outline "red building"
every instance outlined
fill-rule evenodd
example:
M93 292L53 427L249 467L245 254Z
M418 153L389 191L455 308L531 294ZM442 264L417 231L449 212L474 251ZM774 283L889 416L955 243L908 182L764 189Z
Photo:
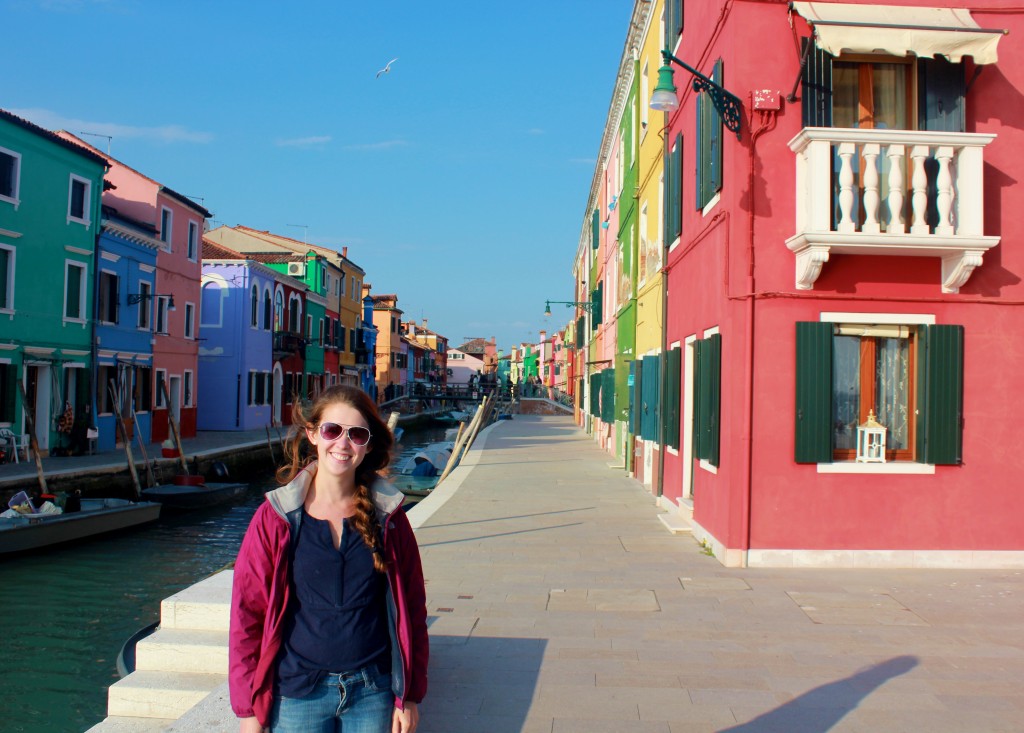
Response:
M794 2L690 3L668 0L666 34L671 52L735 95L741 106L738 133L726 126L728 109L692 88L690 75L674 63L679 109L664 114L666 157L667 212L666 400L676 388L679 419L666 424L658 482L663 505L691 515L695 532L726 565L931 566L1003 566L1024 564L1024 494L1018 489L1024 461L1016 448L1017 400L1022 391L1024 255L1011 234L1014 212L1024 208L1024 163L1018 111L1024 111L1024 50L1014 41L1024 25L1016 8L966 2L967 11L916 3L910 6ZM885 429L883 451L857 450L871 416Z

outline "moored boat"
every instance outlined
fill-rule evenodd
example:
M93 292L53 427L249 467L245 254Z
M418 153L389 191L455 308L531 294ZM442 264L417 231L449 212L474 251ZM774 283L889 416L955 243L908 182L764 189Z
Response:
M107 498L81 499L80 511L57 513L28 513L10 517L0 517L0 555L33 550L82 539L155 521L159 516L161 507L159 503L145 502L131 502L123 499Z
M141 491L142 499L159 503L172 510L186 511L204 508L223 503L242 495L248 490L248 484L244 483L204 483L161 484Z

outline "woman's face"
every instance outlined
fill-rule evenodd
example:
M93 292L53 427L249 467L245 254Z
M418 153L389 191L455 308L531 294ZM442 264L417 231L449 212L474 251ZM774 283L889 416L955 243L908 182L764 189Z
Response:
M311 443L316 446L319 462L317 471L349 481L354 481L356 468L360 465L369 449L369 443L359 445L351 439L350 428L361 428L368 432L368 425L360 412L352 406L344 403L333 403L323 410L318 424L312 429L307 429L307 436ZM333 439L324 436L323 432L332 433L330 426L322 430L320 426L329 424L344 426L339 436ZM334 428L333 433L339 432Z

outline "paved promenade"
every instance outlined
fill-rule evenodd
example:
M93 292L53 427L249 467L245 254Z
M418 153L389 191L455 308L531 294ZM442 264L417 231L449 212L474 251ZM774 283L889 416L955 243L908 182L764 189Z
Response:
M473 451L476 463L445 503L440 493L412 511L425 564L432 643L429 691L419 733L751 733L1024 731L1024 572L1008 571L725 569L687 535L670 535L658 519L654 500L639 484L608 465L612 461L566 418L519 416L487 430L483 451Z

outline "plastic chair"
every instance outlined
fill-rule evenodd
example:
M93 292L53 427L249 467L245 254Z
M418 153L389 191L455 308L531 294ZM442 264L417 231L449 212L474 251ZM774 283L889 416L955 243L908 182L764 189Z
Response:
M10 430L3 427L0 431L0 445L9 446L10 450L13 455L15 463L19 463L19 442L17 436Z

